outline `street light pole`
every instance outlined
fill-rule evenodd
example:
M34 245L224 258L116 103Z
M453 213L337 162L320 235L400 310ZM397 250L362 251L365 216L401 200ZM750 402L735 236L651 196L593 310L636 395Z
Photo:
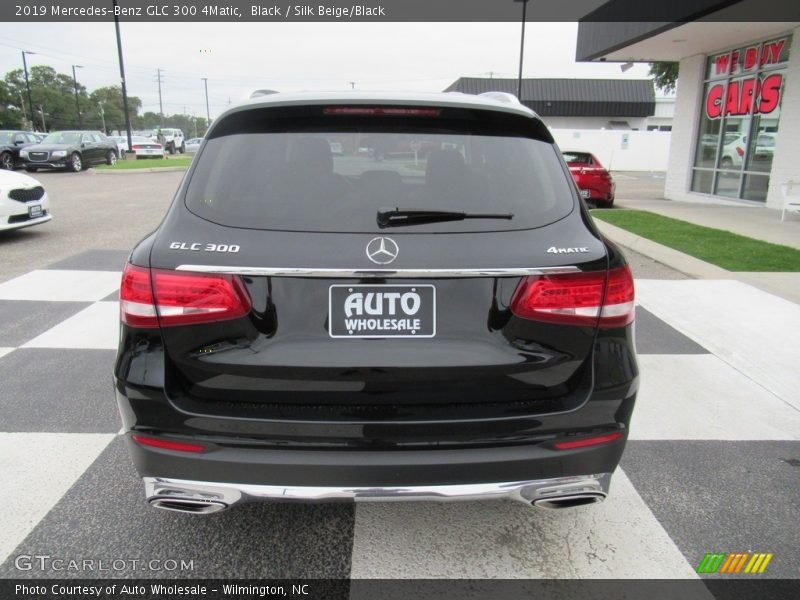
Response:
M115 29L119 63L121 83L121 90L122 92L128 143L128 148L132 148L132 137L130 117L128 105L128 100L123 57L119 24L119 20L117 14L117 0L113 0Z
M76 110L78 118L79 129L83 130L83 123L80 109L79 98L78 86L76 76L76 68L84 68L80 65L72 65L72 69L74 86L75 94Z
M47 133L45 119L45 114L43 108L44 107L40 105L39 107L39 111L41 116L42 124L42 129L43 133Z
M22 55L24 70L25 80L27 92L29 108L29 112L31 116L31 124L33 128L34 115L31 92L28 73L26 58L26 54L32 55L36 53L22 50Z
M517 98L522 102L522 86L523 66L524 46L526 19L526 11L528 0L514 0L514 2L522 2L523 6L522 12L521 31L520 53L517 92Z
M207 129L210 125L210 115L208 95L208 78L200 78L204 81L205 91L205 96L207 112Z

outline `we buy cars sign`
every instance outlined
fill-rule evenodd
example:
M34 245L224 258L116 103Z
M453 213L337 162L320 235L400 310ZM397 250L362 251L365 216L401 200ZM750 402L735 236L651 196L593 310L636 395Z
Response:
M779 107L783 81L783 73L773 73L761 76L756 75L746 78L717 83L708 89L705 102L706 113L709 119L716 119L724 116L744 116L752 114L769 114ZM712 58L714 76L733 76L755 70L760 67L780 62L780 55L786 43L786 39L779 40L749 47L718 55Z

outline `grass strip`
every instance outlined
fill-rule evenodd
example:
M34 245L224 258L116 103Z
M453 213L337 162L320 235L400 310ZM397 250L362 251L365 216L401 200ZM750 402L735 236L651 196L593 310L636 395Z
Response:
M106 165L102 165L95 167L96 169L119 171L117 170L129 170L174 167L187 167L191 164L192 156L176 156L164 159L157 158L153 159L119 160L114 166Z
M753 272L800 272L800 250L786 246L766 242L718 229L697 225L684 221L641 210L614 209L616 210L593 210L592 216L633 233L730 271Z

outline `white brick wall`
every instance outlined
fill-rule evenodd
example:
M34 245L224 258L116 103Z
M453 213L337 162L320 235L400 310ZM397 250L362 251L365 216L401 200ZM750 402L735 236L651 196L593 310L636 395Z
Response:
M671 138L668 166L665 183L665 197L674 200L687 200L696 199L698 195L689 193L691 181L693 157L701 113L705 62L705 56L697 55L683 59L680 63L675 106L675 113Z
M783 200L780 188L780 184L790 179L800 182L800 27L793 31L793 39L789 62L785 78L778 134L777 138L767 199L767 207L781 208Z

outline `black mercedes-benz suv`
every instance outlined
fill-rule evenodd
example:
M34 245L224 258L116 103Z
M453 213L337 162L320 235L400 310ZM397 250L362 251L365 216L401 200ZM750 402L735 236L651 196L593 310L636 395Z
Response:
M214 122L160 227L134 248L121 278L121 339L115 366L115 389L128 444L151 506L178 511L208 514L250 500L450 500L509 497L536 506L559 508L602 501L623 451L639 380L633 340L634 294L632 275L620 251L598 232L545 125L510 94L341 94L263 95L226 111Z

